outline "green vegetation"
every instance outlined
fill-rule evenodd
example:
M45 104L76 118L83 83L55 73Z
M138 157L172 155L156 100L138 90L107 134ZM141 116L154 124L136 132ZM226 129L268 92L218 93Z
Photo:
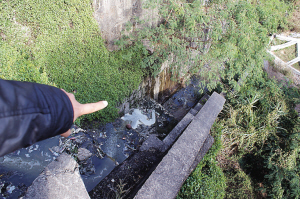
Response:
M166 59L173 59L174 63L173 70L174 74L184 71L185 63L192 64L194 72L199 72L210 90L217 89L227 93L226 107L218 125L222 126L222 140L225 153L224 158L233 163L228 165L216 162L215 158L219 154L219 150L211 150L187 180L179 193L178 198L256 198L257 195L278 198L293 198L299 196L298 144L299 120L293 110L294 102L289 102L291 89L280 87L274 82L268 79L262 68L264 59L270 59L266 52L269 42L269 35L287 27L287 21L286 12L291 10L289 4L280 0L268 1L211 1L208 6L202 6L201 1L160 1L160 11L164 19L158 28L149 29L136 33L139 40L146 39L150 41L155 50L152 56L144 58L144 67L150 68L155 75L161 62ZM126 41L139 43L134 36L123 38L121 43L126 45ZM226 151L237 148L237 151L229 157ZM259 169L260 173L251 172L248 168ZM291 93L299 97L297 89ZM149 6L153 5L154 1L150 1ZM232 165L237 165L237 168L232 169ZM224 182L228 188L225 189ZM196 49L199 53L194 53Z
M282 198L297 198L300 194L300 166L299 157L300 120L294 108L296 104L300 102L300 92L298 88L280 86L273 80L268 79L265 73L263 77L250 79L241 87L239 91L233 91L232 87L222 90L226 92L226 105L212 131L216 142L184 184L178 196L180 198L209 198L213 195L210 191L218 195L211 198L255 198L259 197ZM206 171L214 171L213 174Z
M238 92L228 93L227 98L230 107L224 111L223 124L223 138L227 140L223 147L231 148L235 145L239 150L235 155L235 159L239 161L243 170L249 174L256 189L266 193L268 197L275 198L295 198L300 195L299 179L299 164L298 160L299 156L299 145L300 121L298 115L294 109L295 103L298 103L300 95L299 90L294 88L279 87L274 81L270 80L266 77L250 81ZM263 184L263 188L256 185Z
M76 88L76 98L82 103L104 100L109 101L109 106L104 110L88 116L87 119L106 121L113 119L117 114L116 105L136 88L145 74L156 75L160 70L161 63L167 59L172 60L172 73L175 78L188 72L200 74L210 91L216 89L226 93L226 105L217 123L213 126L212 133L216 142L195 170L187 180L179 193L178 198L255 198L259 197L282 198L298 198L300 194L300 183L299 141L300 123L299 118L293 108L299 102L300 94L298 88L287 88L268 79L262 68L264 59L270 59L266 52L269 42L268 36L287 27L287 15L291 10L291 3L279 0L235 0L213 0L203 7L203 0L189 0L185 1L175 0L149 0L145 2L147 7L157 6L162 20L157 27L145 28L123 38L118 42L121 51L111 53L105 48L98 26L92 16L93 11L89 0L48 1L44 0L1 0L0 5L0 78L42 83L57 86L70 92ZM149 54L141 42L148 39L153 50L153 54ZM133 23L144 23L138 19ZM132 24L127 24L130 29Z
M147 7L153 7L158 5L159 12L163 19L161 24L156 28L146 28L122 39L119 43L123 46L134 43L139 45L143 39L148 40L154 49L154 53L150 56L145 57L143 61L143 67L151 69L154 75L158 73L160 69L160 64L167 59L172 60L173 72L175 76L181 73L187 72L187 64L190 68L190 72L195 73L199 73L205 79L207 87L210 89L216 88L220 81L220 77L227 80L237 90L239 86L236 80L240 78L255 76L262 75L261 67L264 59L267 55L266 48L269 42L268 34L276 32L278 28L284 28L287 20L285 13L289 8L287 4L279 0L245 1L241 0L237 1L210 1L209 6L203 6L203 0L193 0L184 2L177 0L170 1L156 0L147 0ZM137 23L143 23L143 21L137 21Z
M121 52L113 53L108 52L101 37L97 22L92 18L93 11L89 0L42 1L32 0L14 0L10 1L0 1L0 78L14 80L29 81L53 85L71 92L75 89L77 90L75 96L78 101L82 103L93 102L101 100L106 100L110 103L106 109L97 113L87 116L90 119L101 119L101 121L107 121L112 119L117 116L117 112L116 105L127 96L137 87L141 80L143 72L140 66L142 54L137 50L133 53L126 50ZM124 57L132 57L132 59L124 59Z

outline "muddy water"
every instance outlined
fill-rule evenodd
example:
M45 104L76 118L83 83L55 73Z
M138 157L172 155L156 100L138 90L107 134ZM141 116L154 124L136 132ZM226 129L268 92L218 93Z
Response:
M27 148L21 149L14 152L3 157L0 157L0 198L4 197L11 198L17 198L21 193L25 191L26 187L30 185L33 181L42 171L50 162L57 157L47 149L59 144L59 137L57 136L44 141L39 142Z

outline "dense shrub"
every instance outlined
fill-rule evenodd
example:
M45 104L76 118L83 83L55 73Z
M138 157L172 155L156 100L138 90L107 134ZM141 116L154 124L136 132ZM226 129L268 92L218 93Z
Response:
M206 84L209 89L216 88L219 83L220 78L225 79L238 90L237 79L261 75L261 71L263 60L267 55L266 51L269 41L268 35L285 26L287 19L285 15L290 6L279 0L267 1L269 0L258 1L254 0L250 1L241 0L237 1L210 1L204 6L202 0L183 1L179 0L170 1L156 0L146 0L147 7L154 7L158 9L162 20L157 28L146 28L131 35L118 42L123 46L134 43L139 43L143 40L148 40L154 51L152 55L144 58L142 66L151 70L156 75L160 70L160 65L164 60L169 59L172 63L174 76L187 72L198 73L206 80ZM131 25L136 25L136 23L143 23L143 21L136 21Z
M227 139L227 148L233 145L237 145L239 149L237 157L243 156L241 160L242 166L250 175L254 183L258 183L262 185L259 189L266 193L269 198L297 198L300 193L299 161L300 121L298 115L294 109L295 104L300 96L299 90L295 88L279 87L275 81L271 80L266 75L262 78L249 80L238 92L230 92L227 96L227 101L229 108L224 113L223 123L224 129L223 139Z
M188 35L194 38L193 42L197 42L201 45L203 34L203 29L208 29L208 36L211 46L209 52L200 54L195 60L195 69L200 70L201 74L205 79L209 88L213 89L219 84L221 79L223 91L227 93L226 98L226 105L219 123L223 125L223 141L228 147L237 146L238 150L235 161L237 162L241 155L248 153L258 153L261 159L270 164L263 164L261 168L273 167L270 171L278 171L281 178L272 173L268 175L263 175L264 183L269 196L279 196L280 191L296 193L298 188L289 191L286 187L295 187L298 178L296 166L294 168L294 177L292 181L289 177L285 178L280 174L284 170L275 170L283 167L276 166L279 157L288 157L294 163L297 159L297 153L290 150L286 153L277 151L274 157L274 151L266 156L265 146L269 144L270 139L279 137L281 127L279 124L282 119L286 117L290 109L283 91L276 83L268 79L262 68L264 59L268 59L266 52L269 42L268 35L284 28L287 20L286 15L289 5L282 1L277 0L273 1L211 1L210 5L200 8L200 1L190 1L185 6L175 0L167 5L177 5L181 11L183 20L179 20L176 27L180 27L188 32L188 23L190 17L195 21L191 33L199 32L199 36L177 31L178 35ZM248 192L252 194L251 182L255 181L253 177L251 181L241 169L235 172L227 172L227 168L223 168L227 181L227 186L236 186L237 188L225 194L226 197L239 197ZM214 177L207 172L200 162L197 176L193 173L187 181L179 195L181 198L186 191L188 196L193 194L204 193L202 189L194 189L199 185L206 188L197 178L207 178L214 182ZM296 136L295 131L289 131L290 138L286 137L285 142L290 142ZM170 7L168 14L173 21L178 18L173 16L177 12L170 12L176 8ZM173 38L177 34L173 32L166 38ZM198 10L190 14L192 9ZM211 196L203 194L203 198ZM173 29L170 25L166 30ZM190 45L187 41L184 45ZM238 180L240 184L233 180ZM175 41L171 45L175 45Z

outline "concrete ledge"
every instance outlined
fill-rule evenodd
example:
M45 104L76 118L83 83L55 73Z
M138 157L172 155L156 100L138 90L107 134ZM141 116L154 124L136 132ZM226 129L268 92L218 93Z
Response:
M152 198L168 199L175 198L183 183L189 175L195 164L200 158L202 158L207 147L201 150L205 143L209 145L211 142L211 138L207 139L210 131L210 129L219 113L222 110L225 100L222 96L214 92L213 94L192 121L166 155L139 191L135 197L135 199L154 199Z
M197 104L193 109L197 111L197 112L201 111L199 110L204 106L200 103L197 103Z
M164 145L162 152L163 150L163 152L167 150L175 141L178 137L190 123L193 120L194 116L193 114L187 113L185 116L175 127L164 139L163 141Z
M198 112L198 111L194 109L190 109L189 113L193 115L194 117Z
M203 158L205 154L206 154L213 144L214 142L214 138L210 135L208 135L208 136L199 152L194 161L191 167L190 168L190 173L196 168L199 163Z

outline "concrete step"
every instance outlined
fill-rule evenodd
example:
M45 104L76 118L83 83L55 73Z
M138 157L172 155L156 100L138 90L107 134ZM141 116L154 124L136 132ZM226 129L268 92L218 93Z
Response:
M214 92L201 109L192 119L192 120L184 131L158 165L135 196L135 199L150 199L155 198L166 199L175 198L182 185L191 172L192 172L207 151L211 146L213 142L213 138L209 135L210 129L218 115L223 108L225 101L224 97ZM174 139L171 132L170 138L166 137L165 139ZM169 143L165 140L162 142Z
M164 145L162 148L162 152L164 152L170 148L178 137L180 136L185 129L186 128L201 109L202 108L204 103L208 100L210 96L207 94L205 94L199 101L198 103L194 103L196 104L195 107L190 109L189 111L180 121L175 127L166 137L163 141Z

